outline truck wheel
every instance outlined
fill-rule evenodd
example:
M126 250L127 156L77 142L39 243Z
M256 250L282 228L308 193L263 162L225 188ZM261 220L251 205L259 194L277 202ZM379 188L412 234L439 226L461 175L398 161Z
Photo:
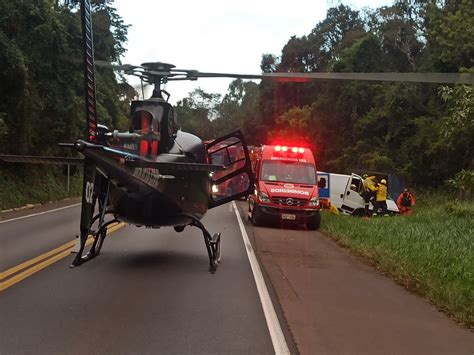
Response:
M306 225L307 223L307 229L310 230L315 230L319 229L321 220L321 216L319 210L318 212L315 216L308 219Z
M254 205L251 214L251 219L252 223L256 226L258 226L262 224L262 217L261 212L259 208L255 203Z

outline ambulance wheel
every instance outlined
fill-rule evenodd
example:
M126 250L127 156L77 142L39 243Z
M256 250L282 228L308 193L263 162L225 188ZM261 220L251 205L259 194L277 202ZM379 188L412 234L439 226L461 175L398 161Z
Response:
M307 222L307 229L310 230L315 230L319 229L321 220L321 216L319 212L315 215L315 216L308 219Z
M256 226L258 226L262 224L262 217L261 212L259 208L255 203L251 212L251 219L252 223Z

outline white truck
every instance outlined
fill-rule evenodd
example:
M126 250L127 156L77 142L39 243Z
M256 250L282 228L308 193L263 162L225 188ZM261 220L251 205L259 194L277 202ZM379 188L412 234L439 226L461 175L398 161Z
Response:
M318 171L318 184L321 198L329 198L332 205L336 206L340 212L351 215L362 216L365 214L365 205L363 195L364 190L363 185L363 178L356 174L347 175L322 172ZM387 210L389 214L400 213L394 200L387 196ZM373 210L374 206L370 204L368 209Z

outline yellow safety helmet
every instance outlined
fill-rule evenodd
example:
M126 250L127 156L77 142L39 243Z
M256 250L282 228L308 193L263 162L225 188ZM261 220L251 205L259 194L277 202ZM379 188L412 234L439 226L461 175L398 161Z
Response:
M381 185L382 184L386 185L387 183L388 182L384 179L382 179L381 181Z

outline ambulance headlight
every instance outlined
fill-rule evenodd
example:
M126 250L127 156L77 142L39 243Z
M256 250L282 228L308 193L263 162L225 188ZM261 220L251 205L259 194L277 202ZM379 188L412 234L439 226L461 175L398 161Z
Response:
M258 195L260 201L266 203L270 203L271 201L268 195L264 192L260 191Z
M315 207L319 206L319 201L318 197L312 197L309 202L309 206L311 206Z
M218 187L216 186L218 185L212 185L212 193L218 193L219 191Z

